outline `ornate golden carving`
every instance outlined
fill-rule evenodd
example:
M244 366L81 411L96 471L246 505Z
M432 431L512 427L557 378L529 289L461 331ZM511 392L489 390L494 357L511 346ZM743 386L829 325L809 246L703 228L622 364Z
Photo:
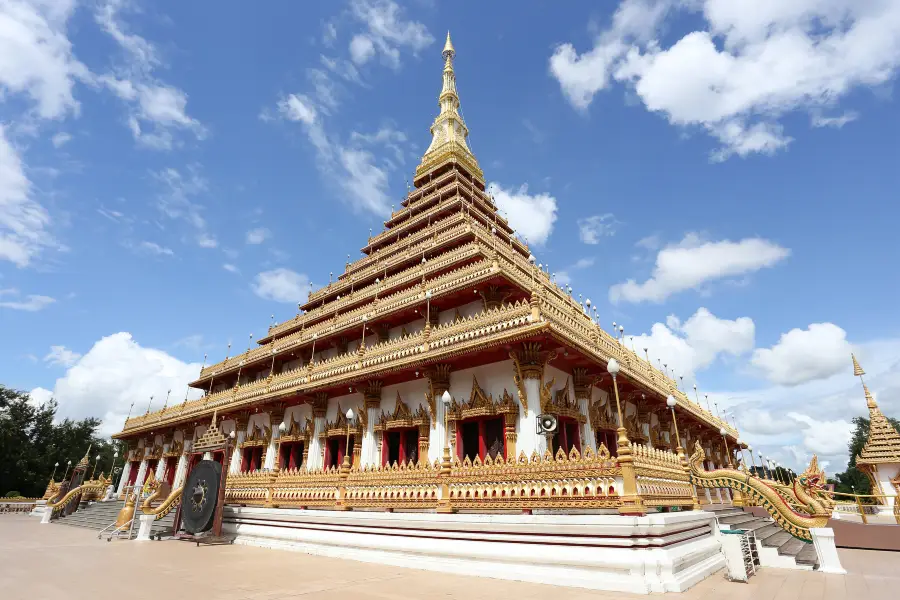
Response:
M364 393L364 406L365 410L372 409L376 409L380 408L381 398L383 383L381 380L370 380L367 383Z
M421 406L418 406L416 412L412 413L409 408L403 401L400 396L399 392L397 392L395 408L393 414L386 414L382 411L380 418L374 427L374 431L384 431L392 429L405 428L420 428L424 427L426 431L430 421L428 416Z
M470 418L510 414L519 416L519 406L505 388L503 396L495 402L491 395L487 394L478 383L474 375L469 401L458 403L455 398L448 409L447 418L451 422Z

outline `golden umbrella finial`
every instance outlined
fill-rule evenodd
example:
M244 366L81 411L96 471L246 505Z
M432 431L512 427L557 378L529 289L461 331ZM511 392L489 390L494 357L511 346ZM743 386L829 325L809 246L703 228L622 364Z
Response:
M851 353L852 360L854 372L853 371L854 376L861 376L865 374L865 372L860 365L856 358L854 354Z

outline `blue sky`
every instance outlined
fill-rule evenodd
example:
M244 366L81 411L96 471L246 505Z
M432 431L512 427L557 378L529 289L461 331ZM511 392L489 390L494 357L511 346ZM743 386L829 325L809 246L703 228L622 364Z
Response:
M788 5L738 0L627 0L617 3L569 2L564 12L545 3L352 2L192 3L99 0L95 2L13 0L0 3L0 270L0 383L60 400L62 415L102 415L110 432L120 424L132 400L143 410L150 395L179 397L204 358L223 359L229 342L243 351L249 335L296 314L295 303L357 256L371 227L377 232L390 205L399 203L429 137L440 91L443 37L452 31L459 93L472 147L502 209L552 272L598 306L604 328L622 323L629 344L644 347L733 411L748 440L793 467L815 452L841 467L850 419L866 407L850 369L849 352L856 351L886 413L900 414L900 323L897 319L896 232L900 115L894 95L900 58L900 12L895 3L806 0Z

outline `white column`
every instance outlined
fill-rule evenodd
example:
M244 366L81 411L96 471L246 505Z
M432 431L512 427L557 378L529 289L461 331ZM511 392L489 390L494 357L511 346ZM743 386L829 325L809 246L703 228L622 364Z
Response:
M162 480L164 476L164 470L168 460L166 457L161 457L158 461L155 473L155 476L158 481Z
M139 527L138 534L134 541L150 541L151 530L156 517L152 514L142 514L138 515L139 520Z
M436 460L440 461L443 457L443 450L446 443L446 433L444 427L445 412L446 408L439 397L435 399L435 416L431 424L431 429L429 435L429 447L428 458L429 462L433 464Z
M315 416L313 420L313 432L309 451L307 469L321 469L323 465L322 445L320 440L319 435L324 429L325 425L325 415L320 416Z
M132 462L128 460L126 455L126 460L119 481L116 495L118 497L122 495L124 491L124 488L128 481L130 474Z
M596 440L590 420L589 407L589 398L578 399L579 412L586 417L586 420L582 427L582 450L590 447L592 451L596 451Z
M368 406L365 410L367 415L367 424L362 443L361 455L360 459L363 467L368 466L377 466L379 462L377 455L377 444L374 430L375 422L378 417L379 407Z
M526 378L523 383L527 397L528 410L520 410L517 437L517 455L521 450L529 459L534 451L543 456L547 448L547 442L546 437L537 433L537 417L540 406L540 380L533 378Z
M830 528L810 528L819 563L818 570L825 573L846 574L846 570L842 567L834 539L834 531Z
M173 487L176 488L183 486L187 475L187 455L181 454L178 459L175 476L173 483Z
M281 432L278 427L282 421L278 421L280 422L272 424L271 437L266 453L263 468L265 470L271 470L275 468L276 457L279 450L278 441Z
M229 474L236 474L240 473L241 465L242 461L240 444L245 440L246 435L246 431L238 431L236 435L234 448L229 467Z
M148 464L146 459L143 459L140 464L139 467L137 478L135 479L134 486L139 489L143 484L146 474Z

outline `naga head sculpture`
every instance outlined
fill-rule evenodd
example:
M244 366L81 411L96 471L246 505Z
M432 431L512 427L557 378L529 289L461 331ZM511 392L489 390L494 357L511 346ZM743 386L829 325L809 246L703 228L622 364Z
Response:
M817 455L813 455L812 459L807 469L796 478L798 483L811 494L815 494L824 489L826 478L823 470L819 469Z

